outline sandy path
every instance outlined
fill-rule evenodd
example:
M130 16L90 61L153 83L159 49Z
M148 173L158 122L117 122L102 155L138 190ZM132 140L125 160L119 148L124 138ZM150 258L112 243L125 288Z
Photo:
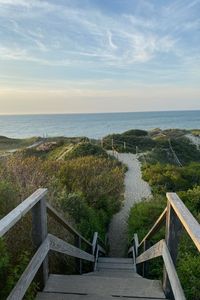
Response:
M128 153L118 153L114 155L123 163L128 166L128 170L125 175L125 185L124 204L122 208L118 213L114 215L112 219L109 227L108 236L110 247L110 251L109 255L113 257L123 257L125 254L127 242L127 222L129 211L133 204L142 200L142 198L151 196L151 191L149 185L142 179L141 168L140 162L138 160L136 155ZM112 151L108 153L112 154Z
M187 134L186 137L195 145L196 145L197 148L200 152L200 137L199 136L195 136L192 134Z

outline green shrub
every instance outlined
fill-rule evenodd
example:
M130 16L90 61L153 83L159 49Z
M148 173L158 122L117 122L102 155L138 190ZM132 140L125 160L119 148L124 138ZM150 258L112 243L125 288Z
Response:
M71 150L66 153L65 158L66 159L70 159L87 156L92 156L90 155L97 156L106 157L108 156L105 150L101 149L103 148L97 145L93 144L92 144L88 142L83 142L74 146Z
M10 182L4 180L0 180L0 219L13 209L18 201L19 197L17 189L15 185Z
M132 129L130 130L129 130L121 134L123 136L129 136L127 137L134 136L141 136L139 137L143 136L147 136L148 134L148 132L144 130L136 129Z
M143 166L142 171L143 176L144 180L148 181L154 192L159 193L174 192L183 191L193 187L200 184L200 163L192 163L186 166L182 167L166 164L168 165L158 164L152 165L148 164Z
M137 203L131 208L128 221L128 230L129 240L131 240L133 236L134 233L137 233L140 241L143 239L153 225L164 209L166 205L166 198L157 195L152 198L144 200L138 203Z

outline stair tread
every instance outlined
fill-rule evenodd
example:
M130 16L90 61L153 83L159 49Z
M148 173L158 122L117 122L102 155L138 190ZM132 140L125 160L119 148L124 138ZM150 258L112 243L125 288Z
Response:
M123 296L128 297L133 296L138 297L161 298L166 299L162 290L160 281L154 280L150 280L142 278L134 277L136 278L120 278L106 277L92 276L70 275L61 275L51 274L44 289L44 292L60 293L83 294L93 294L101 296Z
M92 295L78 295L70 294L52 293L47 293L43 292L37 294L36 300L110 300L119 299L119 297L106 296ZM143 298L139 297L138 299L137 297L133 300L158 300L158 298ZM125 298L127 299L134 299L131 297L132 298Z
M111 263L105 262L107 263L102 262L98 262L97 265L97 269L122 269L127 270L125 269L135 270L135 265L132 263Z
M129 258L125 258L111 257L99 257L98 260L98 262L109 263L115 263L122 264L120 263L127 264L133 264L133 259Z
M103 269L101 270L96 270L98 271L83 274L83 276L94 276L105 277L122 278L132 278L137 277L141 278L141 276L133 270L127 270L107 269Z

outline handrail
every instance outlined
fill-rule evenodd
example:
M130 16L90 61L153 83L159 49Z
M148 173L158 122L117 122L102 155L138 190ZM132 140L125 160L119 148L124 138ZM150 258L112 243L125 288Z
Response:
M170 283L174 296L175 299L186 300L181 284L176 271L174 264L167 246L165 240L163 243L163 248L162 255Z
M129 254L133 251L135 251L136 259L136 264L143 264L143 275L145 275L145 262L158 256L162 255L164 261L165 267L163 275L163 288L166 295L169 299L172 293L176 299L185 299L185 297L180 284L175 268L178 251L178 245L182 227L184 228L196 246L200 253L200 225L185 205L181 200L176 193L168 193L166 194L168 202L167 206L152 227L147 234L140 243L138 248L144 247L143 251L138 257L136 251L136 242L134 237L132 240L133 245L129 250ZM153 235L159 230L164 223L166 220L166 231L165 240L160 241L149 249L147 249L148 242ZM177 285L178 287L178 291L176 291Z
M166 244L165 240L161 240L144 252L138 257L136 259L136 264L142 263L158 257L162 256L165 266L168 275L172 290L175 299L180 300L186 300L181 284L179 279L173 262L170 253Z
M199 251L200 251L200 225L188 209L181 200L176 193L167 193L167 198L174 210L181 223L194 243Z
M60 239L53 235L49 234L48 234L46 238L34 255L23 273L15 286L9 295L7 299L8 300L14 300L18 299L19 300L23 298L27 290L44 260L45 258L48 254L50 250L62 253L71 256L89 261L94 262L95 260L94 255L92 255Z
M50 246L49 243L49 238L47 237L43 242L34 255L23 273L15 286L9 295L7 299L7 300L11 300L22 299L40 267L49 251Z
M51 234L48 234L50 245L50 250L51 250L65 254L71 256L89 261L94 262L94 255L91 254L81 249L70 244L55 236Z
M148 249L137 257L136 258L136 264L142 263L144 262L160 256L162 255L163 243L164 240L162 240L158 242L150 248Z
M164 223L165 219L166 221L167 206L162 213L152 227L147 234L140 243L139 246L140 248L144 242L155 234L155 232L157 232Z
M14 288L8 297L9 300L22 299L41 265L43 265L42 271L43 283L44 285L48 277L48 254L50 250L56 251L82 260L86 260L95 263L95 258L94 254L88 253L81 249L81 240L91 247L90 248L92 253L93 244L86 239L63 218L50 204L46 203L45 197L48 189L40 188L31 195L4 217L0 221L0 237L7 233L23 216L31 210L32 212L32 229L33 245L37 248L36 252ZM52 235L47 233L47 211L51 216L76 237L78 238L78 247L74 246ZM103 248L99 246L96 239L96 243L98 246L99 251L104 252ZM81 262L80 264L80 272L81 270Z
M14 209L4 217L0 220L0 237L1 237L15 225L20 219L38 203L47 193L47 189L39 188L41 189L36 190L33 194L26 199Z
M46 203L47 211L49 214L51 216L59 223L64 227L71 233L75 236L78 237L88 245L91 247L92 247L92 243L90 242L86 239L75 229L60 215L49 203Z

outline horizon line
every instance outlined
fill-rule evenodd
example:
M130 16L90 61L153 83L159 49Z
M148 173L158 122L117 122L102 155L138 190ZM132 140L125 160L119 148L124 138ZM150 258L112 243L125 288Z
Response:
M194 111L200 111L200 107L199 109L184 109L178 110L180 109L172 110L160 110L136 111L122 111L104 112L68 112L60 113L62 112L50 113L0 113L0 116L22 116L27 115L32 116L37 115L35 116L44 115L79 115L98 114L109 114L132 113L148 113L171 112L182 112L189 111L187 112Z

